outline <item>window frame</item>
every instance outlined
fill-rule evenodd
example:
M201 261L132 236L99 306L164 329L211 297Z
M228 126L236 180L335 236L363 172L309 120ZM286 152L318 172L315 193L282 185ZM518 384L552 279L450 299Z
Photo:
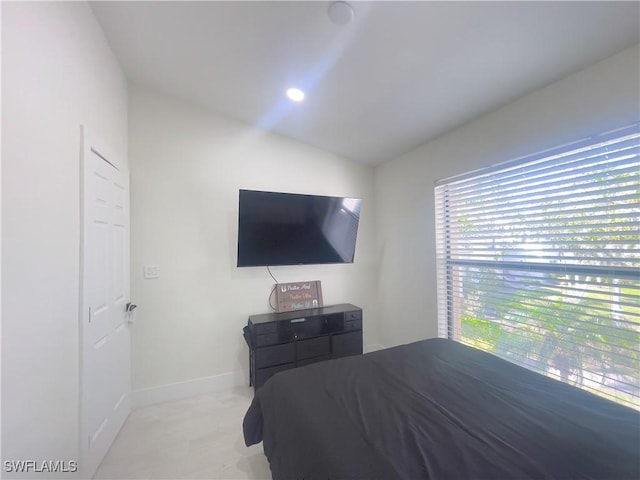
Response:
M580 263L580 256L572 263L539 263L530 255L524 253L524 261L509 261L506 254L497 259L489 260L480 254L478 258L457 258L455 231L452 225L452 203L456 202L448 186L457 185L486 178L485 185L491 185L493 181L499 181L505 173L516 170L527 171L539 165L558 165L573 155L586 157L593 149L629 135L633 138L631 152L635 147L635 160L631 160L632 165L638 165L638 154L640 150L640 122L628 126L513 160L438 181L435 188L437 289L438 293L438 336L460 341L461 320L455 311L462 309L457 303L465 301L457 290L462 290L463 281L458 278L465 268L478 270L485 268L513 272L522 279L529 273L534 272L558 278L562 275L587 278L592 277L616 280L622 279L634 282L635 295L640 299L640 272L635 265L639 265L638 252L640 237L635 237L637 242L632 249L634 266L616 266L601 264ZM640 410L640 388L638 376L634 380L636 388L631 406ZM633 322L629 328L633 331L638 328L638 344L640 348L640 318L637 325ZM594 252L583 261L594 261L598 258ZM527 186L515 192L525 198ZM532 318L523 319L523 323L533 323ZM569 345L581 347L586 344L572 343ZM640 181L631 186L637 191ZM567 295L558 295L562 300L567 301ZM522 289L526 281L517 281ZM543 374L549 373L534 368L530 368ZM608 395L611 400L618 401L613 395ZM586 200L579 205L591 205ZM582 247L579 243L573 248L578 249ZM632 202L640 203L634 197ZM505 320L497 320L498 325ZM637 213L632 219L640 217Z

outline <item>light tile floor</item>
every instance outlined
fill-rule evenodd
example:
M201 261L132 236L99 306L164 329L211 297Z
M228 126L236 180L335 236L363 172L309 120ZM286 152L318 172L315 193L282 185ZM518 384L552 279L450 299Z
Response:
M182 400L158 404L133 410L93 478L102 480L121 479L271 479L268 463L262 449L262 443L246 448L242 434L242 420L254 393L251 387L240 387L220 392L205 394Z

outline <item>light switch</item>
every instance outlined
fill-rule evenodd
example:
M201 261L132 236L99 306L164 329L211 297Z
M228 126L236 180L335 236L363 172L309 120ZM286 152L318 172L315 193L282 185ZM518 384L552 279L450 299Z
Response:
M160 265L154 264L146 264L144 265L143 266L143 275L145 279L156 279L160 277L159 266Z

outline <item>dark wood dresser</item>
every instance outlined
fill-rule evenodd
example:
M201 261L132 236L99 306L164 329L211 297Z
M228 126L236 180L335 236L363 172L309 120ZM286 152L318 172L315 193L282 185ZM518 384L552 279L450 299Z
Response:
M249 317L247 326L242 330L250 351L250 383L256 390L261 387L268 378L281 371L306 365L320 361L363 353L362 320L362 309L351 304L336 305L288 312L253 315Z

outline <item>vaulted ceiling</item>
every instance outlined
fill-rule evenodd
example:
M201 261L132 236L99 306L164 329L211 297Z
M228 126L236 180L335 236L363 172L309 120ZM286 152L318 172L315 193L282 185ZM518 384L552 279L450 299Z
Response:
M130 81L182 98L261 128L293 138L344 157L371 164L393 158L441 134L496 109L520 97L640 42L640 3L607 1L486 2L482 1L352 2L353 20L346 24L334 23L327 14L330 2L319 1L251 2L239 1L177 2L91 2L91 6ZM302 103L292 103L284 94L291 85L305 90L306 98Z

